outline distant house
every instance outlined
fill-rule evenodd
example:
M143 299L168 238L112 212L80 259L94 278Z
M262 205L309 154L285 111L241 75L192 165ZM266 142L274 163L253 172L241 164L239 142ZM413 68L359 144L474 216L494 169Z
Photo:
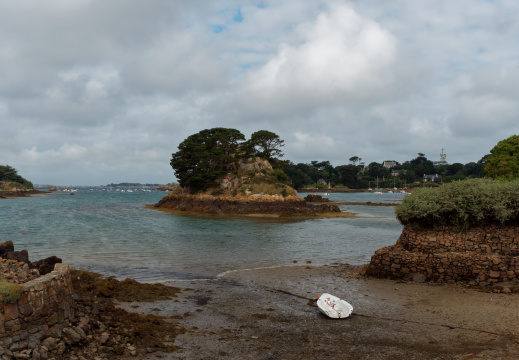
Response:
M317 183L317 184L322 185L327 185L327 182L323 179L322 178L318 180Z
M387 160L383 162L383 167L388 168L388 169L393 167L397 165L397 162L393 160Z
M436 174L429 175L425 174L423 176L423 181L426 182L440 182L441 180L441 178Z

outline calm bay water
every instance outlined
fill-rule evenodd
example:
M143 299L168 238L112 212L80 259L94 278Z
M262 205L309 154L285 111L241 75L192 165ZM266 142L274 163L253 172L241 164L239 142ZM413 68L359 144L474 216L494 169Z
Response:
M13 240L16 250L28 249L31 261L55 255L77 268L95 271L121 278L129 277L142 281L151 281L211 278L224 271L259 267L293 265L294 259L299 263L328 264L336 262L355 264L367 263L376 249L394 244L401 233L402 227L394 217L394 207L341 206L341 210L354 212L368 218L340 219L320 219L301 221L264 220L245 218L224 218L179 216L147 208L144 205L157 203L166 193L157 191L125 193L120 192L79 190L74 196L61 192L26 198L0 199L0 241ZM330 194L330 200L366 202L396 202L406 196L400 193L379 195L368 193Z

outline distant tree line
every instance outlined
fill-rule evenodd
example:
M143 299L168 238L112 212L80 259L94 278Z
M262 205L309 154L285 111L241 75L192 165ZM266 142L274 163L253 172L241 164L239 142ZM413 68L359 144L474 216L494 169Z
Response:
M16 183L20 185L20 187L27 189L32 189L34 188L32 183L24 178L18 174L16 169L8 165L0 165L0 181L8 182L12 182Z
M471 178L478 178L483 176L483 172L488 154L476 162L470 162L466 164L459 163L440 165L434 165L423 153L419 153L417 157L389 168L384 167L382 163L372 162L366 166L356 164L361 158L354 156L349 159L350 164L333 167L329 161L312 161L308 163L300 163L286 162L283 167L295 188L301 188L307 186L323 187L332 186L344 186L354 189L373 187L377 186L377 180L379 187L401 187L422 181L424 174L431 175L437 175L441 178L441 182L449 182ZM399 171L398 176L392 176L392 170ZM317 184L322 179L327 184Z
M239 130L226 128L214 128L201 131L186 138L178 147L178 151L173 153L170 163L181 186L188 188L195 192L204 190L216 182L219 177L236 169L239 161L256 157L265 158L280 173L284 172L282 182L288 182L296 189L308 186L323 187L344 186L353 189L372 187L403 187L423 182L424 175L438 175L437 179L443 183L474 178L486 177L507 180L519 178L519 136L515 135L501 141L486 155L476 162L445 164L435 164L419 152L417 157L402 163L395 162L392 167L385 167L383 163L372 162L365 167L359 156L349 157L349 164L334 166L328 161L314 161L296 164L287 160L279 160L283 155L281 148L284 144L277 134L266 130L261 130L252 134L248 141Z

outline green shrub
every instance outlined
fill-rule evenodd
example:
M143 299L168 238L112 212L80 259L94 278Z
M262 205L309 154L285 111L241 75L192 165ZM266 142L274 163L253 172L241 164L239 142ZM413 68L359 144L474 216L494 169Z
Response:
M515 221L519 220L519 180L507 182L488 179L471 179L444 184L437 188L417 188L411 195L407 196L396 210L396 216L403 225L410 225L422 227L432 227L448 225L453 225L456 229L461 230L474 226Z
M276 177L277 180L282 183L287 184L291 181L289 179L288 177L284 171L279 169L276 169L272 171L272 176Z
M20 298L24 290L24 286L19 284L11 283L6 281L0 277L0 294L3 303L13 303L17 302Z

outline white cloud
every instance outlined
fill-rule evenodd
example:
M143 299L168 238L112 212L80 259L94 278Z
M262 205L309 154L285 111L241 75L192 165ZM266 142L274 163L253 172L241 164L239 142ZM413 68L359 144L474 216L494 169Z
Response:
M391 67L396 57L396 38L374 21L365 18L356 13L352 6L338 2L332 4L313 21L301 24L296 30L300 40L300 44L281 44L277 53L262 67L251 73L246 86L246 96L250 98L250 103L257 103L260 108L266 105L292 110L296 107L304 107L334 104L375 97L394 80Z
M182 139L203 129L220 126L237 128L247 136L261 128L276 132L285 140L285 158L294 161L329 160L338 166L355 154L368 163L389 158L404 162L422 152L434 158L444 147L450 162L477 161L500 140L517 132L519 86L519 49L517 45L519 3L506 0L341 1L331 0L240 2L236 0L177 2L157 0L152 3L132 0L51 0L43 8L30 1L4 0L0 6L0 117L3 138L0 144L2 159L33 182L98 184L113 181L172 181L173 173L168 161Z
M315 132L299 132L299 131L294 134L295 140L291 145L292 152L293 150L305 157L313 159L319 159L328 154L336 152L336 148L335 143L333 138L327 135L321 133Z
M35 164L44 161L48 161L52 163L74 161L82 161L88 153L88 149L82 146L75 144L71 144L65 143L58 150L50 149L51 150L38 151L36 147L22 151L21 155L22 159L26 160L27 162Z

